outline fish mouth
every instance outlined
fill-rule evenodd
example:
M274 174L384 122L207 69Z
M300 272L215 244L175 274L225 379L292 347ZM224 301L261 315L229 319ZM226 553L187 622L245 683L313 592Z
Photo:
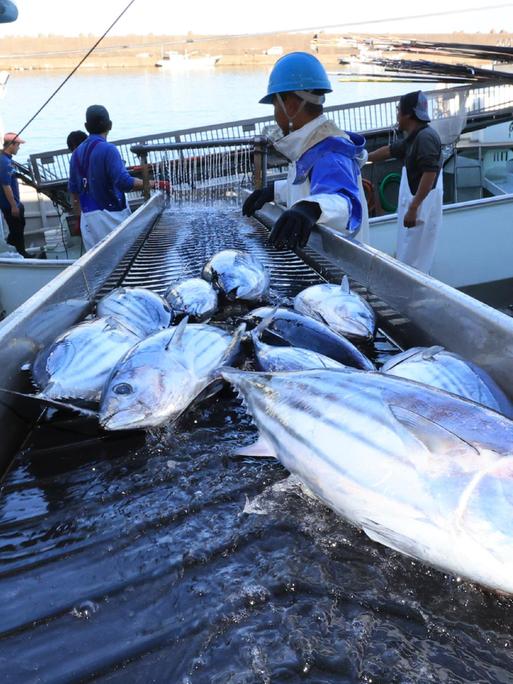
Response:
M109 431L131 430L151 427L151 424L148 419L152 417L145 413L132 410L123 410L105 416L101 416L99 421L102 428Z

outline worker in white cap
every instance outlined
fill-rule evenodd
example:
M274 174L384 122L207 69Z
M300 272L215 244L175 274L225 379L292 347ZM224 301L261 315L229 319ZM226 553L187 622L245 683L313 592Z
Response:
M441 141L436 131L429 125L430 120L427 99L423 91L415 91L404 95L400 98L397 115L398 128L407 135L404 139L378 149L369 154L369 161L375 162L393 157L404 161L401 179L397 212L398 220L398 232L396 254L397 259L426 273L430 272L435 254L437 238L442 222L443 189Z
M342 131L322 113L326 94L332 90L324 67L315 56L304 52L293 52L282 57L275 65L270 75L267 93L259 102L274 105L274 116L283 136L272 144L289 161L288 176L286 180L276 182L251 194L243 204L243 214L250 216L267 202L273 201L287 207L271 230L270 242L279 248L293 248L306 245L312 229L316 223L324 224L351 238L358 234L365 242L368 232L368 213L362 183L360 167L366 161L365 138L359 134Z
M24 234L25 226L25 217L24 206L20 199L19 185L12 158L17 154L21 145L26 142L14 132L6 132L3 137L3 146L0 156L0 208L9 231L5 241L16 248L18 253L25 257L30 257L26 251Z

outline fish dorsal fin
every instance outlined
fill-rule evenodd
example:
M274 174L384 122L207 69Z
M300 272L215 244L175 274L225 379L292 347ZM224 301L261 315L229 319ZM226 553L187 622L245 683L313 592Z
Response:
M167 351L172 347L178 346L182 342L186 327L188 323L188 316L185 316L180 322L176 328L174 334L166 344L165 349Z
M430 453L437 455L454 455L455 450L460 454L467 454L471 456L479 455L479 450L474 446L439 424L409 409L391 403L389 407L395 418L419 441L423 444Z
M48 406L55 409L66 410L78 413L84 416L98 418L98 412L87 408L78 406L74 404L49 398L44 395L44 393L36 394L29 394L4 388L0 388L0 392L5 393L19 397Z
M434 360L436 355L442 351L446 349L442 346L432 346L432 347L425 349L422 353L422 360L426 361L433 360Z
M271 311L268 315L264 317L256 327L253 332L257 338L260 338L265 329L271 324L277 311L280 308L277 304Z
M349 294L351 293L350 289L349 280L347 276L348 275L344 275L342 279L340 288L343 294Z
M420 348L415 347L403 352L401 352L385 362L383 365L381 370L385 373L399 365L405 361L412 358L420 353Z
M241 323L235 331L232 338L221 359L218 367L233 365L232 364L238 355L242 342L246 334L246 323Z

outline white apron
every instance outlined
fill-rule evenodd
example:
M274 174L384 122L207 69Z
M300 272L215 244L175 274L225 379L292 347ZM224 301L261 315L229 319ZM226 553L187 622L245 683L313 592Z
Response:
M426 273L430 272L434 258L438 233L442 222L443 184L443 175L441 171L436 185L422 202L417 212L416 226L412 228L405 228L404 223L404 217L413 198L408 183L406 168L403 166L399 194L397 214L398 220L398 230L396 256L398 260Z
M108 235L128 217L132 214L128 207L120 211L113 212L105 210L98 210L81 214L80 226L84 247L86 251L90 249Z

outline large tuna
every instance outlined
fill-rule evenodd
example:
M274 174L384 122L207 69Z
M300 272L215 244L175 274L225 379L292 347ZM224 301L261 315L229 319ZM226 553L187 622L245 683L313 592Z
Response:
M32 376L34 382L40 390L39 396L43 398L56 399L71 399L89 401L99 401L102 389L113 367L128 350L139 342L141 338L113 317L107 317L84 322L70 329L61 335L56 340L37 355L32 367Z
M223 375L241 394L264 438L287 469L298 476L316 495L335 511L365 531L372 539L421 561L502 592L513 592L513 422L493 411L445 392L379 373L345 369L337 371L325 370L270 374L226 370Z
M374 311L364 299L357 294L350 291L348 279L345 275L340 286L326 283L312 286L299 293L294 299L294 309L298 312L323 322L336 332L347 337L360 340L369 340L373 338L376 327L376 323Z
M208 261L203 270L202 277L223 293L228 300L263 301L268 295L270 280L269 273L250 253L233 249L228 249L217 253Z
M168 327L172 321L172 313L170 305L164 298L148 289L137 287L130 288L120 287L113 290L99 301L97 305L97 315L101 317L112 316L137 333L141 338Z
M511 402L489 374L474 364L465 360L458 355L447 351L441 347L437 346L429 348L413 348L392 357L384 364L381 370L387 374L412 380L452 393L479 403L513 418L513 406Z
M183 319L179 326L156 333L136 345L115 367L103 393L100 408L100 423L106 430L118 430L157 427L175 421L201 393L209 387L214 379L214 373L221 365L233 362L239 351L244 326L237 330L234 336L216 327L204 324L187 324L187 319ZM218 384L212 392L219 388Z

